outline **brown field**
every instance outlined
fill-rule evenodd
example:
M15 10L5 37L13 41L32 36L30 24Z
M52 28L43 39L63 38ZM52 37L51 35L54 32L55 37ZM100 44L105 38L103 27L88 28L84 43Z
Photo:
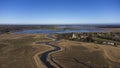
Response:
M115 47L107 45L96 44L92 43L80 42L64 40L60 40L59 43L51 43L57 45L62 48L60 51L53 53L50 54L48 60L53 61L57 63L63 67L64 68L120 68L120 47ZM38 54L39 55L47 50L51 49L51 47L44 44L44 42L53 41L45 36L47 35L39 34L3 34L1 35L0 36L0 68L45 68L45 67L41 61L40 62ZM50 60L50 56L51 56L53 60ZM53 64L54 66L54 63Z
M120 48L106 45L103 45L91 43L78 42L65 40L61 40L58 45L59 46L64 50L56 53L53 53L52 56L54 60L55 61L59 64L64 68L120 68Z
M38 35L32 34L34 35L27 34L29 35L25 34L27 35L17 34L19 35L13 34L2 34L4 35L0 35L0 68L36 68L36 63L34 61L33 57L36 53L45 51L46 50L50 49L50 47L46 46L44 46L46 45L42 43L37 45L35 44L33 44L37 41L39 42L52 41L44 36L46 35Z
M120 32L120 28L100 28L106 31L107 32Z

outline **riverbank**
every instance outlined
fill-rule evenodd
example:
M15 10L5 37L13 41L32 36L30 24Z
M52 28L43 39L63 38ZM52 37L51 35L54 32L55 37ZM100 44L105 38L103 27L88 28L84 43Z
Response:
M50 44L53 43L58 43L59 41L59 39L58 38L54 38L53 35L54 34L48 34L47 37L48 38L54 41L50 42L45 42L46 44L47 45L52 47L54 49L50 50L49 50L41 54L40 59L44 64L44 66L45 64L47 68L56 68L56 66L60 68L62 68L60 65L53 61L52 60L52 56L51 58L50 54L53 53L57 52L61 50L62 49L55 44ZM52 61L52 62L51 63L51 61ZM53 63L54 63L54 64L53 65Z
M43 64L43 63L40 59L41 55L45 52L49 50L50 50L54 49L50 46L47 46L50 48L43 51L40 51L33 56L33 58L35 62L36 68L47 68L45 64ZM45 44L44 46L46 46Z

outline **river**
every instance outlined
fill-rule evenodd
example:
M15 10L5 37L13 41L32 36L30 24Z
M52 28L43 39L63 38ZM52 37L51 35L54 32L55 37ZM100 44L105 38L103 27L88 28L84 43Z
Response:
M50 46L54 48L53 50L49 50L45 52L40 56L40 60L48 67L46 68L56 68L54 66L50 64L50 63L47 59L49 54L53 52L59 51L61 48L56 45L51 44L50 42L46 42L46 45ZM48 34L47 37L52 39L55 41L53 42L58 42L59 40L60 39L53 38L52 35L53 34ZM58 64L55 62L54 62L58 67L62 68L62 66ZM51 56L51 58L52 58L52 57Z
M104 30L96 29L88 29L74 30L38 30L34 29L36 30L26 30L15 32L17 34L47 34L47 37L53 39L54 41L52 42L57 42L61 39L55 38L53 38L52 35L57 33L58 34L65 33L78 32L101 32ZM40 56L40 60L45 64L47 68L55 68L47 59L49 54L53 52L55 52L61 50L61 48L56 45L51 44L51 42L46 42L46 45L49 46L53 47L55 49L49 50L45 52L41 55ZM54 61L52 62L55 64L60 68L61 68L63 67ZM51 56L50 60L52 58Z

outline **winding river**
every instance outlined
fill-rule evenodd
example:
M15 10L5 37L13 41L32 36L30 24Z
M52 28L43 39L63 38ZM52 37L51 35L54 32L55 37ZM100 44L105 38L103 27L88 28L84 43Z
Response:
M47 59L49 54L53 52L61 50L61 48L55 45L53 45L49 42L46 42L46 45L50 46L54 48L55 49L44 52L40 57L40 59L47 67L48 68L56 68L52 65L51 64ZM48 34L47 37L53 39L55 41L53 42L58 42L59 40L60 39L56 39L52 37L52 34ZM62 68L62 66L58 64L55 62L54 62L58 67ZM51 56L51 58L52 58L52 57Z
M90 30L86 29L88 30L85 29L83 30L26 30L15 32L17 34L47 34L47 37L53 39L54 41L52 42L57 42L61 39L55 38L53 38L52 35L57 33L58 34L65 33L78 32L100 32L103 30L95 29L88 29ZM40 60L45 64L47 68L55 68L47 59L49 54L53 52L55 52L61 50L61 48L55 45L51 44L51 42L46 42L46 45L49 46L53 47L55 49L49 50L45 52L40 56ZM60 68L62 68L62 66L55 62L51 56L50 55L50 60L56 65Z

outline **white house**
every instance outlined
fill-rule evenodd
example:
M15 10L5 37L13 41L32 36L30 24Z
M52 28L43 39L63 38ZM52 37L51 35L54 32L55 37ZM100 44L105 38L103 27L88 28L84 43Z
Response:
M74 32L72 35L72 38L77 38L77 36Z

